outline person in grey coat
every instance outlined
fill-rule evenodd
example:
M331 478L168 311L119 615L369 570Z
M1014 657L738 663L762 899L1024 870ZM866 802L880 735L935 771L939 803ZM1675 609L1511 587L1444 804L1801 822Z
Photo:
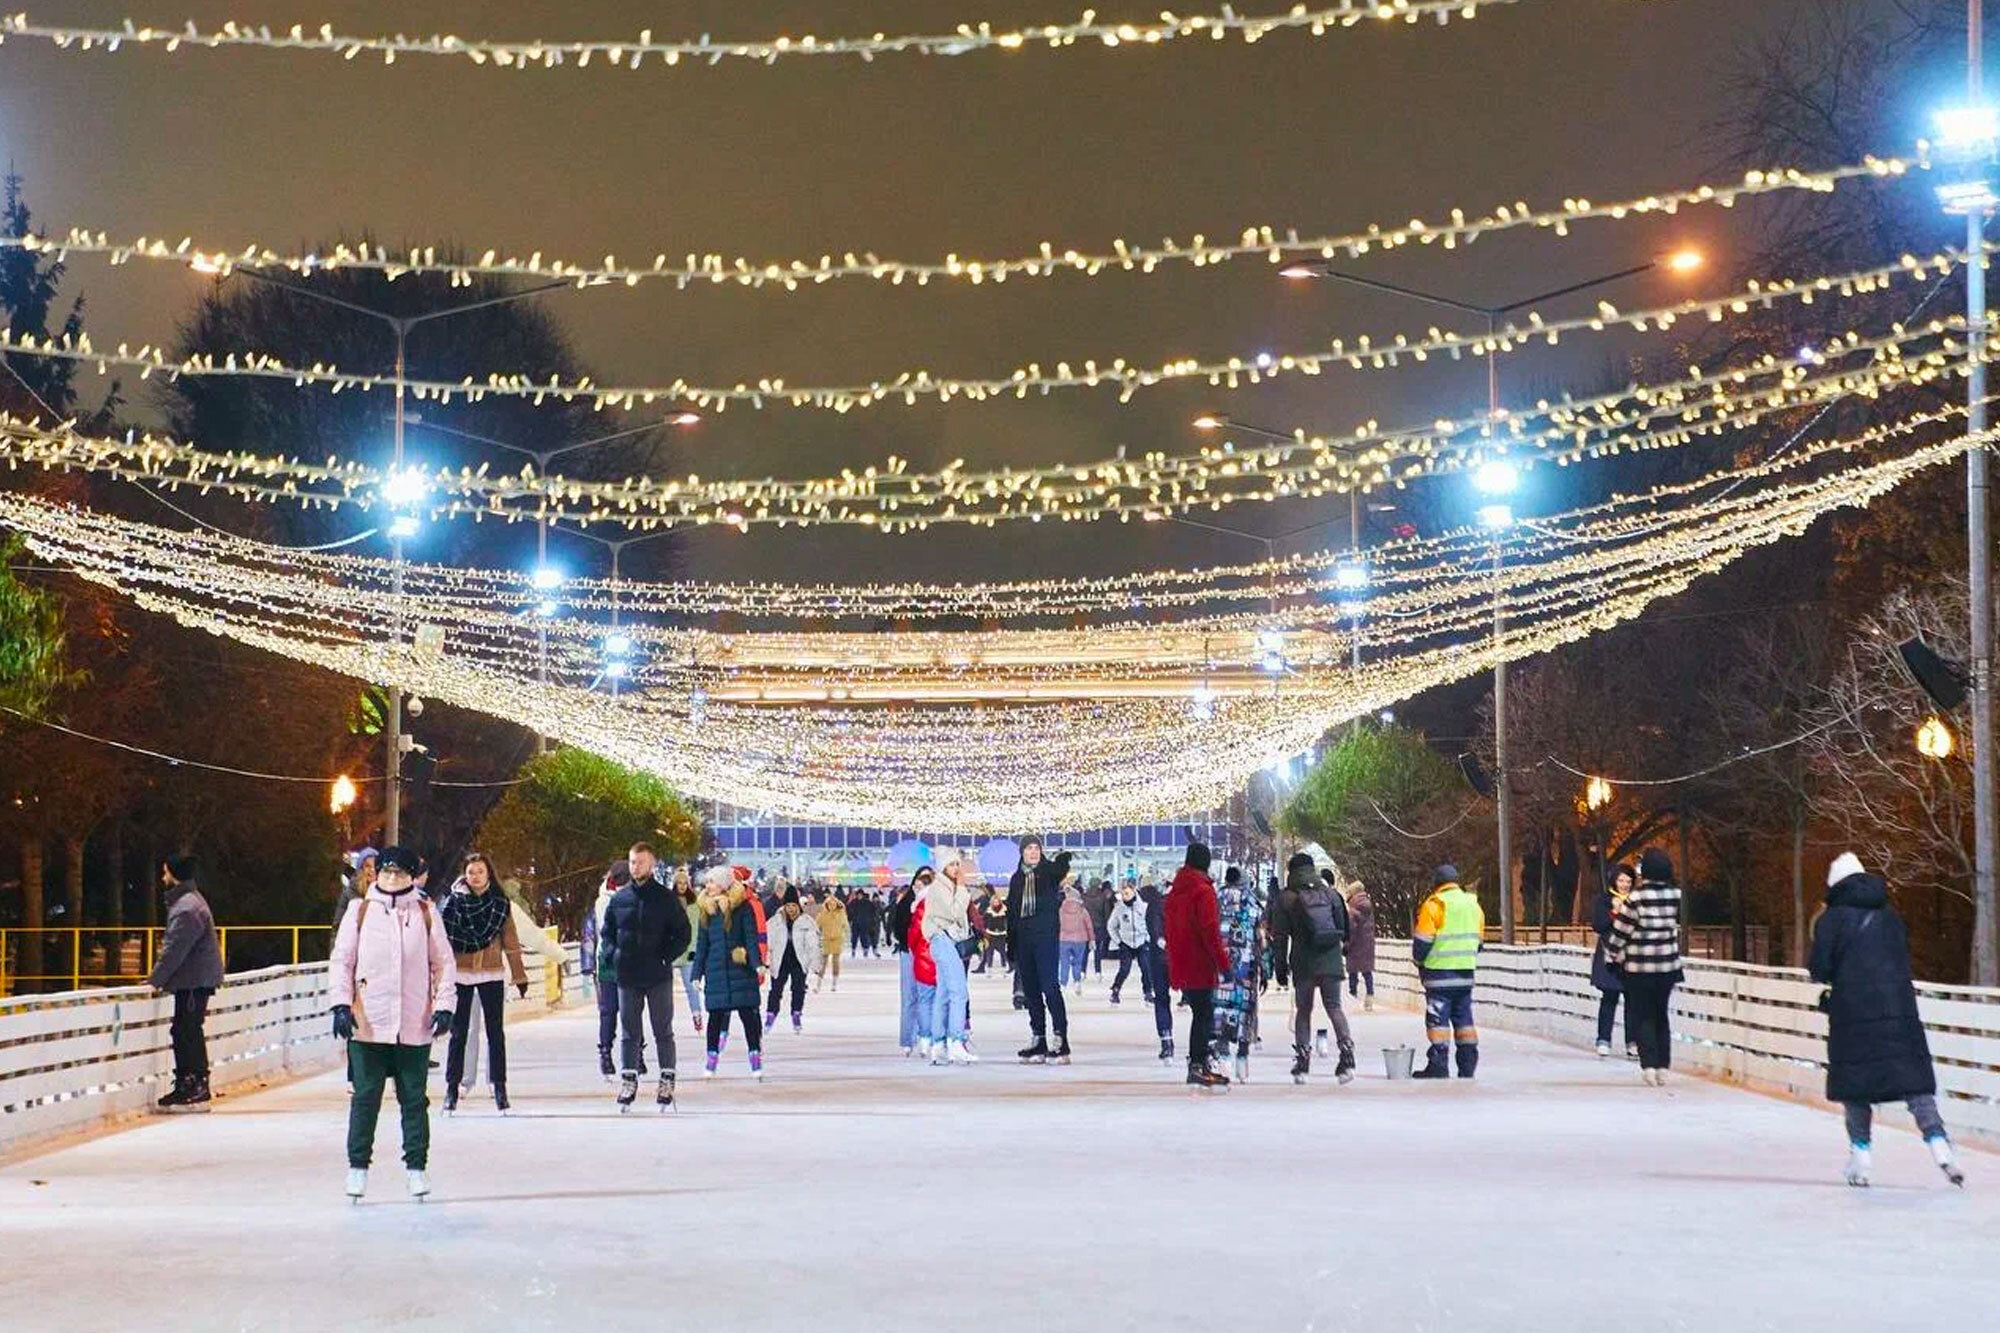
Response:
M222 985L223 969L219 942L211 909L196 885L198 865L192 855L168 857L162 868L168 914L164 938L147 984L175 998L170 1030L175 1069L174 1088L156 1102L156 1109L167 1112L206 1111L211 1099L204 1030L208 998Z

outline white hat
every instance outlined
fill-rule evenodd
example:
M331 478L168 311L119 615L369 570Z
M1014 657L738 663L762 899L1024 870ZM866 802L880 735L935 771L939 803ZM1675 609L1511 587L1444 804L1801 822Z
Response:
M1858 857L1850 852L1845 852L1835 859L1828 871L1827 887L1831 888L1845 879L1854 875L1865 873L1864 866Z

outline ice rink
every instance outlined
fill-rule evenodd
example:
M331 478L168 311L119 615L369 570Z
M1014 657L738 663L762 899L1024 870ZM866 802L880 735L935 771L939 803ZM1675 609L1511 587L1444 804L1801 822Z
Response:
M682 1109L620 1115L594 1068L594 1013L576 1009L511 1028L511 1117L478 1096L450 1121L434 1115L431 1202L406 1199L392 1094L385 1103L369 1199L355 1208L341 1195L346 1099L338 1073L221 1100L212 1115L165 1118L0 1167L0 1326L12 1330L317 1329L781 1329L804 1333L891 1329L1438 1331L1976 1329L2000 1320L2000 1157L1969 1149L1967 1192L1945 1184L1899 1113L1878 1131L1874 1189L1843 1186L1844 1136L1836 1114L1693 1080L1643 1088L1635 1067L1488 1028L1477 1085L1386 1082L1380 1047L1422 1040L1417 1016L1395 1010L1354 1017L1363 1077L1337 1088L1328 1060L1303 1090L1287 1080L1289 996L1271 992L1251 1084L1219 1096L1193 1096L1156 1058L1151 1013L1133 988L1115 1010L1098 982L1075 1004L1073 1066L1019 1067L1010 1054L1026 1037L1001 976L974 977L976 1067L931 1069L896 1055L894 965L858 963L839 991L810 997L803 1036L784 1028L766 1043L768 1081L751 1083L736 1033L715 1081L700 1080L700 1043L679 1013Z

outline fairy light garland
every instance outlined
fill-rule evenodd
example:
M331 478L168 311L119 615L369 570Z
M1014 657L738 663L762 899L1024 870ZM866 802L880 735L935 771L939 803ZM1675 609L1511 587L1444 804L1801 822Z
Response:
M1318 37L1366 23L1470 20L1479 10L1522 0L1349 0L1333 5L1295 5L1281 13L1243 16L1227 6L1212 14L1178 15L1164 11L1152 19L1122 22L1103 21L1090 9L1074 22L1007 27L984 22L962 22L940 33L827 36L806 33L763 40L657 39L649 28L630 38L578 40L541 38L506 41L454 35L356 34L337 32L331 24L274 26L229 22L207 29L190 22L177 27L142 25L129 18L111 27L42 24L22 12L0 17L0 40L39 40L64 51L115 53L133 48L163 51L253 49L326 54L351 62L366 55L390 66L403 57L448 57L495 69L586 69L597 63L615 69L747 62L771 66L796 57L845 57L868 61L887 55L958 56L977 52L1072 47L1147 48L1183 39L1239 40L1251 45L1274 33L1295 32Z
M1761 420L1772 412L1852 396L1871 397L1963 371L1962 319L1951 317L1870 337L1851 331L1830 337L1806 359L1765 355L1734 367L1696 368L1665 382L1632 385L1589 398L1546 401L1492 420L1482 415L1387 431L1370 422L1346 436L1307 436L1240 449L1230 438L1184 455L1151 452L1137 458L972 472L956 464L934 473L910 473L894 458L888 466L817 480L703 481L700 477L592 482L533 472L491 475L486 467L428 474L432 515L616 523L639 529L726 522L729 526L847 524L900 533L949 522L986 525L1021 519L1163 518L1175 512L1294 495L1317 495L1395 485L1474 462L1497 450L1532 462L1539 454L1558 465L1643 448L1671 447ZM213 453L158 435L102 439L0 416L0 460L64 469L73 467L307 505L372 504L385 479L381 470L332 458L322 464L243 453Z
M1734 183L1706 184L1607 202L1572 195L1558 207L1537 209L1520 200L1476 215L1452 208L1447 220L1378 224L1342 233L1312 234L1269 224L1246 226L1233 239L1215 240L1197 232L1185 242L1167 238L1148 246L1117 238L1104 250L1080 250L1043 240L1027 255L978 260L954 252L936 261L905 261L850 251L812 259L759 260L707 251L674 259L661 252L648 264L621 263L614 254L589 262L550 257L542 250L503 255L498 248L483 248L475 261L441 257L434 246L395 251L373 243L340 243L317 252L286 252L256 243L228 247L151 235L116 243L105 231L76 226L63 234L0 237L0 248L18 248L64 261L80 256L99 256L115 266L148 261L172 263L218 278L240 269L287 271L301 277L337 271L375 271L392 281L411 276L444 277L455 287L494 277L572 282L580 288L667 283L680 290L699 285L798 291L850 278L924 287L934 282L997 286L1015 278L1121 273L1150 275L1178 265L1211 267L1239 259L1261 259L1274 265L1305 258L1356 259L1413 245L1453 250L1494 234L1525 228L1566 238L1578 222L1678 215L1684 209L1714 206L1729 209L1746 199L1796 192L1827 194L1850 182L1892 180L1931 166L1923 144L1914 157L1866 157L1856 163L1819 171L1782 167L1748 171Z
M1446 332L1433 325L1424 335L1335 339L1322 350L1300 353L1239 355L1220 360L1176 359L1143 368L1124 358L1059 362L1049 371L1036 361L988 379L945 377L918 368L864 384L795 387L776 374L734 385L702 385L683 380L648 386L600 386L588 377L572 379L491 372L457 381L402 380L406 393L444 404L510 397L537 405L584 403L601 412L680 404L718 413L733 405L783 405L844 413L891 402L978 402L1088 388L1116 388L1121 402L1162 384L1197 380L1230 391L1292 375L1316 376L1331 370L1386 370L1439 357L1453 359L1512 354L1531 344L1557 345L1564 336L1623 329L1665 333L1687 319L1713 322L1783 303L1812 304L1821 299L1845 299L1887 290L1897 282L1947 275L1965 262L1965 251L1946 250L1927 256L1904 255L1895 262L1833 275L1749 282L1733 294L1626 311L1604 301L1589 315L1549 321L1535 312L1490 332ZM87 334L39 336L9 331L0 336L0 352L72 360L108 373L114 369L137 370L141 376L251 378L330 388L335 392L394 388L394 376L346 371L327 362L295 367L268 353L245 351L174 358L152 344L101 350ZM1981 246L1982 263L2000 243Z

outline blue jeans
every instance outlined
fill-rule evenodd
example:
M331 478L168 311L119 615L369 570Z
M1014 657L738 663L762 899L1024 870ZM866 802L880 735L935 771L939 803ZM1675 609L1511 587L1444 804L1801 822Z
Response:
M608 983L598 978L596 985L599 1021L598 1042L600 1050L610 1051L618 1036L619 1003L618 989L615 983Z
M907 1049L914 1045L927 1021L919 1015L919 988L914 976L914 956L906 951L898 952L900 1009L899 1047Z
M675 970L681 981L690 1014L700 1015L703 1011L699 988L692 976L692 968L690 963L676 964Z
M1140 954L1141 967L1152 992L1157 1034L1164 1041L1172 1038L1172 999L1167 962L1163 953L1149 943Z
M963 1041L965 1037L968 996L965 966L953 941L941 932L929 941L938 976L931 1013L930 1034L936 1040Z
M1085 973L1085 965L1089 946L1087 942L1061 941L1059 945L1059 956L1057 980L1058 987L1064 987L1081 982Z

